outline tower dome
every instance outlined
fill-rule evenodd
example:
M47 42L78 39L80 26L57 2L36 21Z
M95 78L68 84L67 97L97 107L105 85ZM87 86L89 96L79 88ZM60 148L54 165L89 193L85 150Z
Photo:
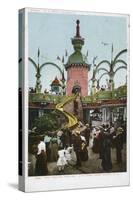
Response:
M56 76L55 78L52 82L50 86L51 86L51 91L57 93L55 94L59 94L61 91L61 86L60 82Z
M87 64L85 62L85 58L84 60L82 53L79 51L75 51L71 56L70 55L67 63L67 67L71 65L72 64Z
M81 51L82 47L84 44L84 37L83 39L80 35L80 29L79 25L80 21L78 20L75 22L77 23L76 30L76 35L71 40L74 50L74 53L70 55L66 64L65 66L67 71L67 68L78 64L78 66L80 65L88 68L89 70L89 66L84 55L83 55Z

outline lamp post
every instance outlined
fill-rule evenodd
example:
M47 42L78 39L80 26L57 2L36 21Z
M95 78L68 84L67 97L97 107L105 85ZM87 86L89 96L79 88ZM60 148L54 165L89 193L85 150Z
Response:
M36 70L36 74L35 77L36 75L36 80L35 91L36 93L40 93L41 92L41 88L42 88L40 77L41 78L40 68L40 64L39 60L40 56L40 51L38 47L38 51L37 55L38 59L38 63L36 65L36 62L30 57L29 56L29 61L32 63Z
M46 65L51 65L57 68L61 74L62 76L62 80L61 80L63 83L64 85L65 83L64 73L58 65L52 62L46 62L40 65L40 59L39 61L40 57L40 50L38 47L38 53L37 55L38 59L38 63L37 63L30 57L28 58L31 63L32 63L35 68L36 72L36 82L35 89L36 93L41 93L41 89L42 87L40 77L41 79L41 72L42 68Z
M97 72L101 71L105 72L100 76L99 80L99 82L104 75L108 75L109 77L109 82L111 91L115 90L114 89L114 77L117 72L122 69L127 69L127 63L123 60L119 58L121 55L127 52L127 49L124 49L117 53L117 54L114 58L113 55L113 45L112 43L111 56L111 61L105 60L104 60L97 64L96 69L97 67ZM109 70L104 67L105 66L101 67L103 64L107 64L109 66ZM118 67L117 64L121 64L122 65Z
M36 86L35 87L36 93L41 93L41 89L42 87L40 77L41 77L40 68L39 57L40 59L40 51L38 47L38 56L37 54L38 58L38 61L36 73Z
M62 95L65 95L65 80L66 82L64 74L64 70L63 69L61 82L62 84L61 83L62 91Z
M95 62L97 58L97 57L96 55L93 59L93 72L92 77L89 81L89 82L92 81L92 95L96 92L94 91L95 89L95 82L97 81L96 77L97 69L97 64L96 66ZM91 65L90 64L90 66L91 66Z

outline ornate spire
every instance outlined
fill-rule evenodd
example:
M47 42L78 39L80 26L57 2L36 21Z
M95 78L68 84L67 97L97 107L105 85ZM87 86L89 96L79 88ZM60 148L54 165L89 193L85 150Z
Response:
M66 64L65 65L66 70L68 67L75 66L84 66L88 68L89 70L89 66L87 62L87 59L84 59L84 55L82 55L81 49L82 51L82 47L84 44L84 38L81 37L80 32L80 25L79 27L80 22L77 18L76 23L76 34L72 39L71 37L71 41L74 49L73 55L72 53L68 58L68 60ZM88 55L88 51L86 56L87 57ZM67 56L67 53L66 54Z
M76 27L76 37L81 37L80 34L80 25L79 27L80 21L78 19L76 22L77 26Z
M79 27L80 22L78 19L76 22L77 26L76 27L76 35L75 35L73 39L72 37L72 43L74 47L74 50L77 51L81 51L81 49L84 44L84 37L83 39L80 35L80 25Z

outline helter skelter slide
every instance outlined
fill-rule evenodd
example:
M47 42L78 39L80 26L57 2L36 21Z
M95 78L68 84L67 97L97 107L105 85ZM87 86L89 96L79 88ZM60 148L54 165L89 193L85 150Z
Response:
M68 122L65 126L65 128L69 128L74 129L78 124L78 119L71 113L66 111L64 108L65 105L75 100L78 94L77 94L75 95L74 95L67 97L66 98L64 101L56 105L56 110L57 110L63 114L67 118Z

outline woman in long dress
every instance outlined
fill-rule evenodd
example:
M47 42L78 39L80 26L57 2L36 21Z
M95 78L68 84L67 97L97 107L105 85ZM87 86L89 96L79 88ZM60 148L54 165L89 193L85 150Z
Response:
M87 144L86 140L84 136L81 136L82 143L81 146L81 152L80 153L82 162L83 161L87 161L88 159L88 155Z
M117 136L113 136L114 141L115 141L116 155L117 163L122 163L122 156L123 142L123 130L121 127L117 128L116 135Z
M58 158L58 146L57 141L58 143L57 138L57 136L54 135L51 139L51 146L50 144L51 148L51 162L56 162Z
M45 143L44 143L42 138L40 138L38 144L38 150L36 158L37 159L36 161L35 174L36 176L40 176L47 175L48 173L47 162L46 147Z
M111 143L112 137L108 130L106 129L105 128L102 136L101 150L100 155L100 156L102 160L102 166L103 170L107 172L111 170L112 168L111 152Z

